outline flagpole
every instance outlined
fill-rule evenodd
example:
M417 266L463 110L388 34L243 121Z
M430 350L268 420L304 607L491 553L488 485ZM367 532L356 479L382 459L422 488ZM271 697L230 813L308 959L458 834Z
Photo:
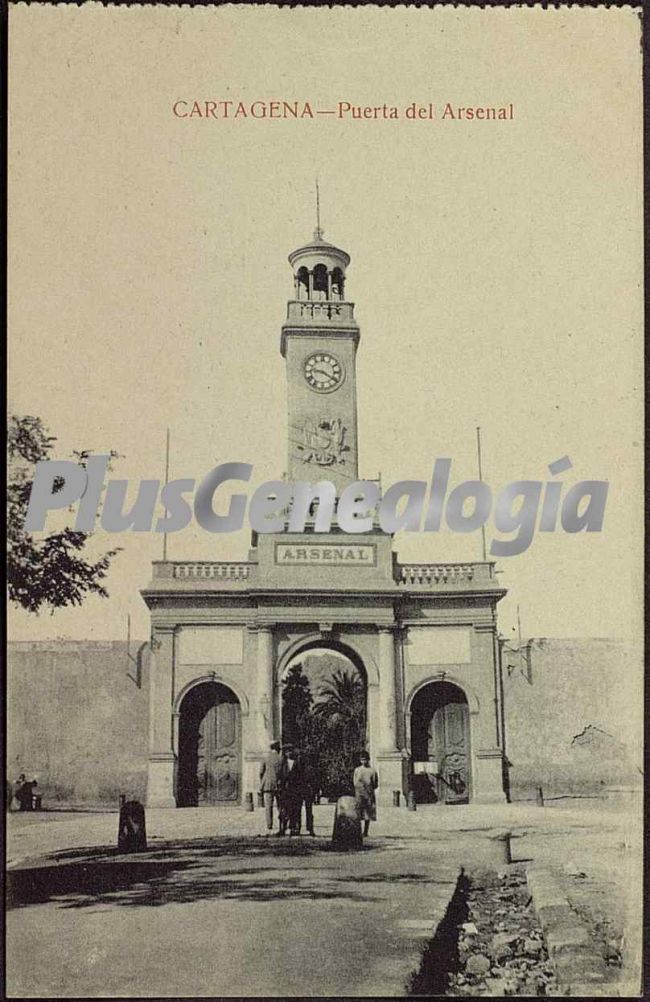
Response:
M170 446L170 429L167 427L166 434L166 446L165 469L165 486L169 481L169 468ZM167 561L167 534L166 531L163 535L163 561Z
M476 428L477 443L478 473L479 481L482 481L482 467L480 427L478 425ZM485 526L485 523L483 523L481 527L482 545L482 558L484 562L487 560Z

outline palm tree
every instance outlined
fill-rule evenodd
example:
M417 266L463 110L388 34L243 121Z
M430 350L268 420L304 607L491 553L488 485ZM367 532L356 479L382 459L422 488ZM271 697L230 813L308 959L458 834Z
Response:
M314 713L327 719L333 727L354 731L356 736L362 738L365 734L365 683L358 673L339 670L334 672L330 680L319 688Z
M358 755L365 745L365 683L358 674L340 670L334 672L330 680L319 688L316 703L313 708L315 733L318 737L324 792L337 796L351 792L352 773L358 762Z

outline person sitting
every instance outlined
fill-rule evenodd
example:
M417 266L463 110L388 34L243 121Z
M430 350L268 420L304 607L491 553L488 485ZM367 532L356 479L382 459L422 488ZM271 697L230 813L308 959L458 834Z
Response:
M10 805L10 810L15 811L23 810L22 803L22 789L25 782L25 774L20 774L17 780L12 785L12 793Z

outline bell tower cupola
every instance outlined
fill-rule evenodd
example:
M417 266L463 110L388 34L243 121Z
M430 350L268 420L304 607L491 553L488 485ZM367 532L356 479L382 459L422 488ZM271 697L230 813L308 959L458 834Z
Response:
M356 397L356 355L360 334L354 315L354 303L347 300L347 270L351 257L343 250L325 240L319 219L312 241L291 252L288 259L293 271L294 295L288 303L286 320L282 327L281 352L286 361L288 389L288 475L290 480L332 480L339 493L348 484L358 479L357 414Z
M294 271L295 300L315 302L331 301L340 302L344 301L345 273L350 261L349 255L323 239L323 230L317 226L312 242L294 251L289 257L289 261Z

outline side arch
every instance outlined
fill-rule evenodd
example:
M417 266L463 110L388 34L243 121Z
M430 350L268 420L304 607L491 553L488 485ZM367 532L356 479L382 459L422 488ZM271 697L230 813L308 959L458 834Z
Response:
M240 803L242 798L242 708L240 698L231 684L217 678L217 672L210 672L190 681L179 694L176 701L178 711L174 713L173 747L176 755L175 778L175 794L177 807L210 807Z
M233 682L230 676L226 673L213 671L194 678L182 688L174 699L173 708L173 715L179 716L182 702L186 695L195 687L207 683L215 683L220 684L232 690L232 691L239 701L242 716L248 716L249 712L249 703L248 698L244 692L237 683Z
M413 700L418 693L429 684L439 682L447 682L456 686L465 696L468 706L470 715L478 714L480 710L480 704L477 696L473 688L467 685L465 681L460 679L452 673L445 671L440 671L424 679L411 688L405 702L405 713L410 715Z

